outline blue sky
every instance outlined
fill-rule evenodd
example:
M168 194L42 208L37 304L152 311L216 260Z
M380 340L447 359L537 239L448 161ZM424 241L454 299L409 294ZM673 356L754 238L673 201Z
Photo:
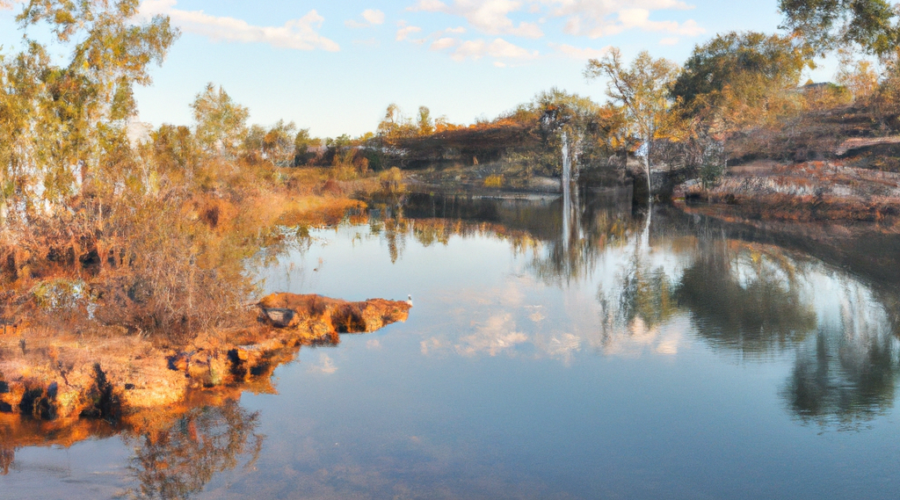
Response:
M598 57L607 46L618 46L628 58L642 50L683 63L695 45L707 40L716 33L737 30L775 31L780 21L776 0L743 1L687 0L369 0L328 1L143 0L142 13L167 13L184 32L162 67L153 70L154 85L137 90L141 120L156 125L163 123L189 124L191 120L188 105L208 81L223 86L236 101L250 108L252 122L266 125L285 118L319 136L358 135L375 128L388 104L395 102L410 115L422 104L455 123L470 123L479 117L491 118L554 86L603 101L603 82L586 82L581 74L588 57ZM11 10L0 10L0 41L8 52L20 41ZM809 75L816 81L832 79L833 65L827 64Z

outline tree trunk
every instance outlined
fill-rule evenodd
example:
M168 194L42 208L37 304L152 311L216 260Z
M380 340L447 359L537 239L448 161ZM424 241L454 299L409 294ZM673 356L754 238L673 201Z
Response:
M650 138L648 137L646 141L647 148L645 153L645 169L647 177L648 193L648 203L652 203L653 196L652 193L651 166L650 160L651 146Z

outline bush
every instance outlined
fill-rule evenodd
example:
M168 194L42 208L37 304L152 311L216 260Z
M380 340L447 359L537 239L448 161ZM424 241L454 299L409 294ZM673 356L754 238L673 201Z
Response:
M503 185L503 175L490 175L484 179L484 187L489 188L501 188Z

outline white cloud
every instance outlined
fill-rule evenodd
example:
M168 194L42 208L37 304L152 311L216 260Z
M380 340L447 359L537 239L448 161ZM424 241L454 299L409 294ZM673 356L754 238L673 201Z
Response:
M566 18L565 30L567 34L595 38L614 35L630 29L690 36L696 36L706 31L691 19L681 23L674 21L650 21L651 12L662 10L688 10L694 8L679 0L608 0L604 1L588 0L533 0L549 7L551 16Z
M380 46L380 42L376 38L372 38L357 40L353 40L353 44L358 46L375 47Z
M484 324L478 327L476 333L460 339L462 343L455 346L458 353L465 356L473 356L480 353L486 353L493 357L502 352L514 349L516 345L528 342L528 337L523 333L515 331L516 326L510 313L501 313L490 317Z
M317 31L325 20L314 9L301 18L288 21L281 27L257 26L251 25L245 21L229 17L220 17L207 14L203 11L188 11L175 8L178 0L144 0L140 8L141 15L148 17L159 14L168 15L173 23L184 31L201 35L216 41L226 41L244 43L266 43L278 48L301 50L314 50L339 51L339 45L333 41L320 35Z
M373 25L378 25L383 24L385 19L385 15L383 11L372 9L367 9L362 13L363 18L368 22Z
M437 12L441 11L447 8L446 4L438 0L418 0L414 6L408 8L407 10L412 11L416 11Z
M670 46L677 45L680 41L678 37L668 37L660 40L659 44L665 46Z
M403 26L399 28L396 34L396 40L401 41L406 40L410 35L414 33L418 33L422 31L422 28L414 26Z
M383 24L385 20L385 15L382 11L374 9L367 9L361 13L363 20L362 22L355 20L349 20L345 22L345 25L352 28L364 28Z
M320 354L319 363L311 364L308 371L312 373L318 373L330 375L336 373L338 367L334 365L333 359L329 355L325 354Z
M25 3L25 0L0 0L0 11L5 10L13 10L15 5L19 3Z
M579 48L571 45L550 43L549 46L558 52L568 57L581 60L590 59L599 59L606 55L609 50L609 46L600 49L590 48Z
M508 17L511 13L520 11L523 5L521 1L511 0L454 0L453 4L449 5L438 0L418 0L416 4L409 8L409 11L441 12L466 18L470 25L479 31L493 35L508 35L529 38L541 38L544 34L536 23L522 21L517 24Z
M444 50L456 46L459 42L458 40L453 38L445 37L446 38L441 38L435 41L430 45L430 49L437 51Z
M688 20L681 23L669 20L651 21L649 16L659 10L689 10L695 8L681 0L455 0L446 2L438 0L418 0L406 10L424 12L437 12L464 17L472 27L484 33L495 35L506 35L536 38L544 36L539 24L546 22L547 18L565 18L565 32L572 35L596 38L613 35L632 29L688 36L696 36L706 31L694 21ZM529 16L536 21L524 20L513 21L512 14Z
M461 61L468 59L478 59L487 56L499 59L514 59L525 60L538 58L539 54L537 51L531 51L508 42L502 39L498 38L493 41L488 43L483 40L476 40L466 41L459 45L451 56L454 60Z

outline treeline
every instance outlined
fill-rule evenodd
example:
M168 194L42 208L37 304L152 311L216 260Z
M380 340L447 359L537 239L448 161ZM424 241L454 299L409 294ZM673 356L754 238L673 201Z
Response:
M766 157L784 161L816 159L833 155L836 139L864 135L886 135L900 128L900 82L898 13L879 2L817 2L809 0L782 0L779 6L790 33L785 35L750 32L723 33L696 47L683 66L642 52L629 64L617 48L588 63L583 75L606 83L608 102L602 103L554 89L490 121L481 121L469 126L454 126L441 119L431 122L427 108L420 108L419 115L405 119L394 104L389 107L375 134L359 145L383 154L379 163L411 168L439 165L475 165L493 162L509 177L537 175L560 176L562 159L560 152L564 136L575 164L586 175L622 169L640 158L646 180L657 165L688 171L711 184L724 173L728 161ZM804 70L814 68L818 56L835 53L841 64L834 83L800 83Z

